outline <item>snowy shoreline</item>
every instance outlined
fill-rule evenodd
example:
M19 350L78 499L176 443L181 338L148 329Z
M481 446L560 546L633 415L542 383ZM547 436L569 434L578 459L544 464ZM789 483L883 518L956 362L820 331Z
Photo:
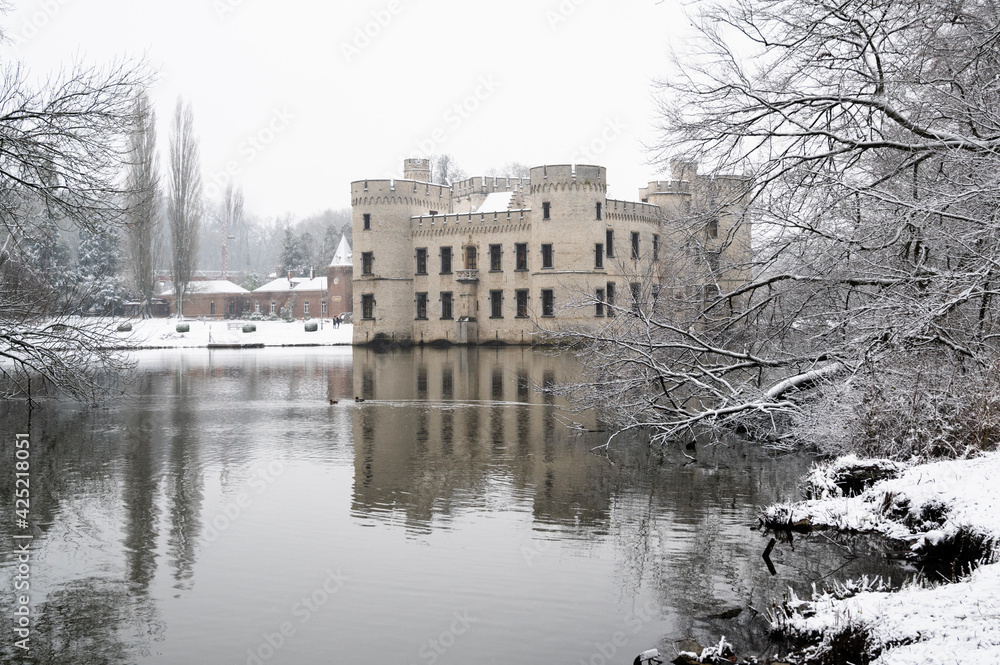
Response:
M339 346L352 344L353 326L349 324L335 326L330 319L310 319L310 323L317 323L317 331L306 332L304 320L287 321L204 320L168 318L164 319L143 319L109 320L108 348L124 351L181 348L209 348L213 346L261 346L268 347ZM130 323L132 331L116 332L119 323ZM178 333L176 329L178 322L189 325L189 332ZM243 325L250 323L256 326L256 332L242 332Z
M773 619L772 628L790 637L805 639L815 644L799 654L811 658L828 657L860 634L865 649L878 665L930 665L943 662L954 663L1000 662L1000 565L997 561L997 545L1000 540L1000 494L995 489L1000 478L1000 452L990 452L971 459L942 461L909 466L900 464L897 477L878 481L859 495L846 498L831 482L823 482L821 473L810 476L812 487L826 488L818 499L772 506L765 511L765 519L772 523L805 524L818 528L877 533L908 543L915 554L925 556L971 536L988 557L975 571L950 583L916 583L895 591L863 590L855 594L822 592L809 601L791 598L786 613ZM862 461L844 457L830 465L830 470Z

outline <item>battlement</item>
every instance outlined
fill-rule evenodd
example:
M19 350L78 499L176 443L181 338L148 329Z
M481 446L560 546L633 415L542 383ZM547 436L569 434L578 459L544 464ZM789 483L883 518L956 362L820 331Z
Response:
M647 188L640 189L640 194L641 198L648 198L649 195L661 193L670 194L687 194L691 193L691 182L687 180L675 180L659 181L649 181Z
M531 209L511 209L507 211L483 213L467 212L451 214L411 216L411 233L422 231L457 228L467 231L488 230L501 225L518 224L524 224L530 221Z
M370 203L411 203L417 201L423 201L427 202L440 201L439 208L446 209L450 206L451 196L451 187L419 181L400 179L381 180L364 180L352 182L351 189L352 205L356 205L363 201Z
M659 224L663 218L663 212L658 205L646 203L607 199L605 209L608 220L622 219L623 220L636 221L654 224Z
M591 165L544 165L530 169L531 192L544 191L560 186L591 187L600 191L607 191L606 167Z
M489 176L477 176L453 183L452 192L455 197L462 198L478 194L487 194L497 192L525 190L530 184L529 178Z

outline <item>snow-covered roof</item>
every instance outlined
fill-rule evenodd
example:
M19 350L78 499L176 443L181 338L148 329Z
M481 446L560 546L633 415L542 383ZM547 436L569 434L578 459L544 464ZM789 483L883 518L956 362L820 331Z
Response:
M267 283L254 290L254 293L261 292L291 292L314 291L327 291L327 276L318 277L311 279L294 277L290 280L286 277L278 278Z
M335 267L352 265L352 249L350 245L347 241L346 236L342 236L339 244L330 265Z
M250 291L228 280L208 280L204 281L192 281L188 283L187 289L187 293L192 294L239 294L248 295Z
M504 192L495 192L489 193L483 203L475 212L482 213L505 212L510 208L514 193L510 191Z

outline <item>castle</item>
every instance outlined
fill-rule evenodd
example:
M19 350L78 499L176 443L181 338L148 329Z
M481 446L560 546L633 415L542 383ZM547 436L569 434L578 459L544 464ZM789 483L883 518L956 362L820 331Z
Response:
M551 165L531 168L529 178L475 177L449 185L431 184L429 159L406 159L403 180L361 180L352 183L354 344L365 344L383 340L404 344L433 342L529 344L538 331L600 325L620 310L664 298L663 289L690 294L695 274L699 293L707 299L746 277L743 267L751 249L744 178L700 176L694 164L675 162L671 180L651 182L640 191L641 202L607 199L606 168L592 165Z

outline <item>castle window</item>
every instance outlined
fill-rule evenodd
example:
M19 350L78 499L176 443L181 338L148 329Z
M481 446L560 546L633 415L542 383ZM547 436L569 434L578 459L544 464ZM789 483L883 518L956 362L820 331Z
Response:
M605 289L601 288L597 288L595 295L595 317L604 317L605 299Z
M440 247L441 274L452 274L452 247Z
M368 276L373 275L373 252L362 252L362 275Z
M515 291L516 318L526 318L529 316L528 311L528 290L520 289Z
M427 248L418 248L416 251L416 274L421 275L427 275Z
M659 236L655 234L652 237L652 261L659 261Z
M502 253L502 246L499 244L492 244L489 246L490 262L490 271L494 272L498 272L502 270L502 265L501 261Z
M304 301L303 306L303 314L308 316L309 312L309 301Z
M427 320L427 298L428 294L425 292L420 292L415 294L416 312L415 318L419 320Z
M210 316L215 316L215 312L216 310L214 301L213 301L211 302L210 303Z
M363 213L363 230L371 230L371 213Z
M609 228L606 232L606 240L605 245L607 258L614 258L614 231Z
M546 220L550 219L550 202L543 202L542 205L543 212L542 219Z
M453 319L453 296L452 292L443 292L440 294L441 308L441 319L446 319L448 320Z
M637 260L640 258L640 234L637 232L631 232L631 241L632 259Z
M494 290L489 292L490 306L490 314L491 318L503 318L502 303L503 305L503 292L500 290Z
M545 269L549 269L553 268L553 244L541 244L542 268Z
M375 303L374 294L362 294L361 299L361 308L362 318L370 320L374 318L374 311Z
M718 238L718 219L714 219L709 221L707 227L707 234L709 238Z
M473 270L477 269L477 248L474 246L467 246L465 249L465 269L469 270Z
M603 269L604 265L604 245L601 243L595 243L595 269Z
M634 282L630 284L631 296L631 308L633 313L637 314L639 313L641 296L641 284Z
M615 314L614 310L616 285L613 281L606 284L606 297L607 311L606 315L612 318Z
M542 316L549 317L554 316L554 291L551 289L541 289L542 311Z
M602 204L601 202L597 202L595 208L596 206L596 220L602 220Z
M527 260L527 254L528 252L527 243L515 243L515 270L524 271L528 269Z

